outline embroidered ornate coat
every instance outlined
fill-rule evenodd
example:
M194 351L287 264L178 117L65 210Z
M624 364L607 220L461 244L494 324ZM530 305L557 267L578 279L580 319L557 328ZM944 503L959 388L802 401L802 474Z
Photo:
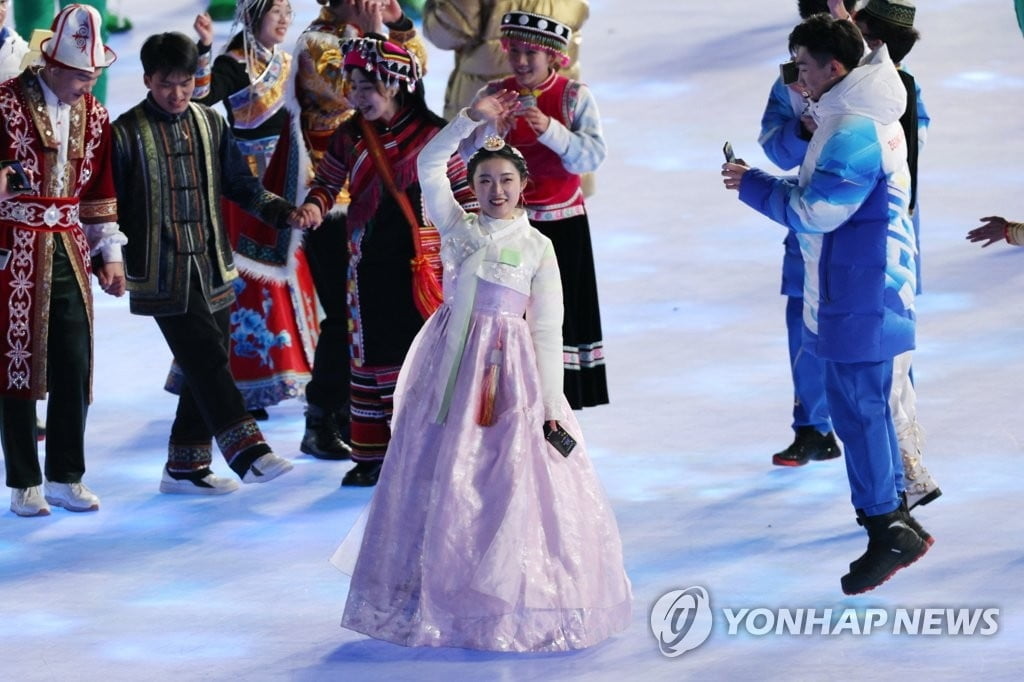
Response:
M7 266L0 274L0 395L29 399L44 399L47 392L47 356L52 262L55 239L61 241L71 261L91 325L93 317L90 253L87 226L117 221L117 207L111 168L111 132L108 112L98 100L87 94L71 108L67 159L62 184L56 174L59 143L48 114L35 66L0 85L0 159L16 159L34 175L37 191L0 202L0 247L11 252Z

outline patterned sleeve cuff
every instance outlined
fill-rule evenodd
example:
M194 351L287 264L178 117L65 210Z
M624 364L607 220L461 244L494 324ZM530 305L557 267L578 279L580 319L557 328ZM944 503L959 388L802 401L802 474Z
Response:
M403 44L414 38L417 34L413 23L404 13L398 21L387 24L388 32L388 40L399 44Z
M1005 236L1008 243L1019 246L1024 245L1024 223L1018 223L1008 222Z
M202 51L202 46L200 46L200 53L197 67L194 79L195 81L195 87L192 99L202 99L209 95L211 89L212 77L212 49L208 46L205 52Z

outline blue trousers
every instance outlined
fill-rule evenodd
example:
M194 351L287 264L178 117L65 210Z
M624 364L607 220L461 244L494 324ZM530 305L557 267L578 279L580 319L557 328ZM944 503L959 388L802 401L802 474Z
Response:
M803 322L803 298L787 296L786 318L790 363L794 392L793 419L793 428L813 426L822 434L832 431L828 400L825 393L824 362L813 354L802 350Z
M892 384L893 366L892 359L880 362L844 363L825 361L825 387L835 429L844 446L845 459L853 506L868 516L890 513L900 506L900 495L904 489L902 460L889 406L889 396Z

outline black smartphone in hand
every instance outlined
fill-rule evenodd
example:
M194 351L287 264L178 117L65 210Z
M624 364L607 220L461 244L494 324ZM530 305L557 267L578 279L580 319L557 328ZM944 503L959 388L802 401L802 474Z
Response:
M798 68L794 61L788 61L779 65L782 84L789 85L796 83L799 79L799 73Z
M14 192L31 190L31 185L23 167L19 160L2 160L0 163L0 168L10 167L14 171L8 175L8 191Z
M736 158L731 143L727 141L723 147L723 153L725 157L726 162L731 163L736 163Z
M543 425L544 438L564 457L568 457L572 450L578 442L559 424L557 429L552 429L546 420Z

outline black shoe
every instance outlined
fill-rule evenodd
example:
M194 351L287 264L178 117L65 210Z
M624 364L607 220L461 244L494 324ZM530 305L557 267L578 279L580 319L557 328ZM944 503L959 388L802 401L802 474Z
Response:
M256 408L248 410L248 411L252 418L258 421L265 421L269 419L269 415L266 409L262 408Z
M810 426L804 426L795 428L795 438L792 444L784 450L773 455L772 459L773 465L784 466L802 466L811 460L821 461L837 458L842 454L833 432L822 434L815 428Z
M872 590L885 582L899 570L915 562L928 551L928 545L908 524L902 511L898 509L886 514L862 517L863 525L867 529L869 540L866 552L851 564L851 571L840 579L843 592L848 595L860 594Z
M306 410L306 428L300 447L300 451L320 459L331 460L341 460L348 459L351 454L351 448L342 434L339 424L339 412L332 412L310 404ZM348 428L348 420L344 419L346 432Z
M903 493L901 504L897 511L901 515L903 520L922 540L929 548L934 544L935 540L910 513L907 507L906 494ZM855 572L863 556L850 563L850 573ZM858 513L857 521L858 525L864 526L864 516L860 513Z
M343 478L341 484L342 487L371 487L377 484L382 464L379 460L371 462L357 462L355 467L347 472Z

